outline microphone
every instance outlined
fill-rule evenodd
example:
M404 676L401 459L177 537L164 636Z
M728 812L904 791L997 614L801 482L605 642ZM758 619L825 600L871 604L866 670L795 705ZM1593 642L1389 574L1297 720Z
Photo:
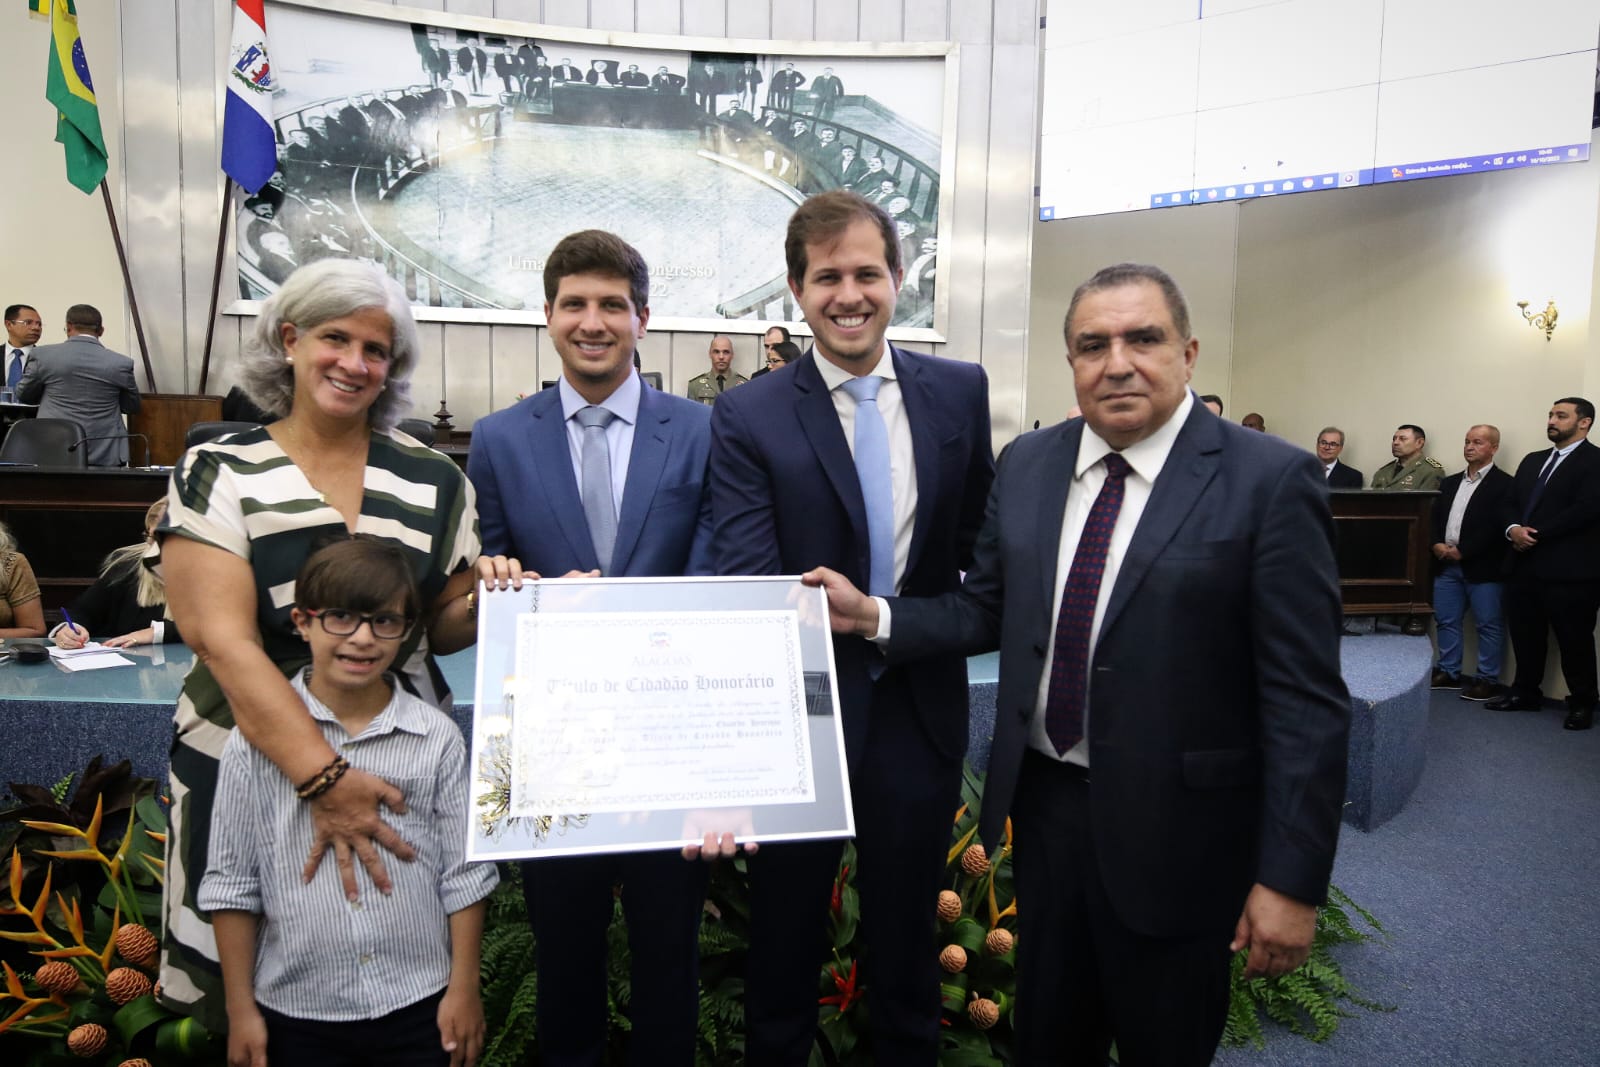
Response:
M148 438L145 434L136 432L120 434L85 436L76 441L67 448L68 453L74 453L83 445L90 442L106 440L131 440L135 438L141 440L144 444L146 455L148 457L150 449Z

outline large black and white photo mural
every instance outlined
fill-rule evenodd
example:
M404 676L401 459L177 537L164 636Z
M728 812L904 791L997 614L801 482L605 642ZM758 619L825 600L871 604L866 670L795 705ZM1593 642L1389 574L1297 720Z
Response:
M337 3L267 5L279 171L258 194L240 201L236 245L240 300L264 298L298 265L326 256L358 256L380 262L430 318L464 321L543 321L542 259L563 235L590 226L616 231L638 247L651 265L651 314L678 326L798 318L785 282L782 233L795 204L817 192L848 187L882 206L895 222L904 276L894 325L936 329L941 196L955 64L950 46L751 45L769 50L730 53L725 42L598 33L399 9L343 11Z

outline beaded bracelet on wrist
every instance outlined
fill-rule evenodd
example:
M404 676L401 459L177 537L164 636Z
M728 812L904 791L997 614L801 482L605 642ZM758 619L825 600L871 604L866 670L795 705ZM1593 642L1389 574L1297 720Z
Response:
M296 787L296 795L300 800L313 800L325 793L349 770L351 764L342 756L338 756L315 776Z

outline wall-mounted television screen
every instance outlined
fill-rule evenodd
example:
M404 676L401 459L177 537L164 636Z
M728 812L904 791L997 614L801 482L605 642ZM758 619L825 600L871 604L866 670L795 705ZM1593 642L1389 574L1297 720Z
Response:
M1050 0L1046 21L1041 124L1039 210L1042 220L1261 197L1586 160L1589 150L1600 6L1592 0L1206 0Z

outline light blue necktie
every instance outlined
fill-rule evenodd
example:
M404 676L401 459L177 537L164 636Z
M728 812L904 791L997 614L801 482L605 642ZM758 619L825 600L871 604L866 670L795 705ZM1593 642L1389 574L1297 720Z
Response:
M6 385L7 389L15 389L22 375L24 363L24 356L20 349L12 348L12 360L8 370Z
M617 529L617 518L613 492L610 456L606 428L616 417L612 411L598 406L588 406L576 411L574 418L584 430L580 457L582 505L601 573L609 575Z
M870 555L869 594L886 597L895 595L895 525L889 442L887 428L877 403L877 397L883 378L873 375L851 379L842 386L856 401L854 437L854 460L866 508Z

